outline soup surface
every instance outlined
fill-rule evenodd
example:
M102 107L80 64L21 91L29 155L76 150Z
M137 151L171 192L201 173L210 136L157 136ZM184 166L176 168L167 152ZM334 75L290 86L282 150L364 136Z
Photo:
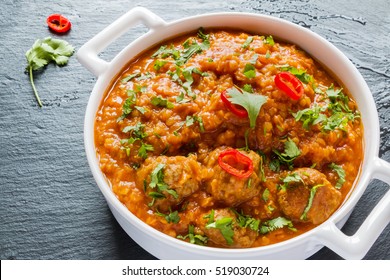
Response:
M275 41L270 35L257 35L231 30L199 30L198 32L173 39L145 52L129 63L109 88L96 116L95 129L96 150L101 169L119 200L142 221L158 230L181 240L205 246L237 248L258 247L283 241L303 233L324 222L342 203L350 191L359 172L363 156L362 127L359 111L354 100L342 86L306 53L294 45Z

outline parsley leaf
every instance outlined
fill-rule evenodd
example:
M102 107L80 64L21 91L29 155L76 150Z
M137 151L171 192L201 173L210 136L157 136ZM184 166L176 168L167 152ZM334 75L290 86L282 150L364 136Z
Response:
M67 42L63 40L59 39L55 39L48 37L44 39L40 39L36 40L31 49L28 50L25 55L28 63L26 70L29 74L30 78L30 82L34 92L37 101L39 106L42 107L42 103L39 96L34 83L33 78L33 72L45 66L53 60L58 66L63 66L67 64L70 56L72 56L74 52L74 47Z
M239 105L245 108L248 113L251 128L255 128L256 124L256 120L260 111L261 107L266 103L267 99L268 98L262 95L252 94L245 91L240 92L237 88L231 88L227 90L229 97L228 99L231 103Z
M344 169L342 168L343 167L334 163L331 163L329 166L332 170L336 172L339 178L335 186L336 189L340 189L342 187L346 180L345 178L346 174Z

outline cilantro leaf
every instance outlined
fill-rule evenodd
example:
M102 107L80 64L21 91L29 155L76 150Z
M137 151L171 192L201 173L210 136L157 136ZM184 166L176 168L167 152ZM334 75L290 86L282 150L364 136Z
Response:
M300 218L302 220L307 220L307 214L310 209L311 209L314 198L315 195L318 188L323 186L322 184L318 184L320 185L313 186L310 191L310 194L309 199L307 205L304 210Z
M206 225L206 228L209 229L214 228L219 230L225 239L228 245L232 245L233 244L233 240L234 232L232 226L233 218L229 217L224 217Z
M295 231L297 230L293 227L293 223L289 220L283 217L277 217L277 218L264 222L260 228L260 233L265 234L270 232L287 226L290 230Z
M189 225L188 234L184 236L180 235L177 236L178 239L186 240L188 237L190 244L204 245L207 243L208 239L206 236L203 236L199 234L195 234L194 229L195 229L194 225Z
M171 211L170 210L169 214L165 214L157 211L156 213L157 215L165 218L165 219L168 223L172 223L176 224L180 221L180 217L177 210L173 212Z
M267 36L264 40L264 43L271 45L269 46L274 46L275 43L273 38L272 35Z
M325 122L327 118L327 117L323 112L327 109L316 105L312 106L314 107L304 109L299 111L296 113L292 113L296 121L302 121L303 123L303 128L307 130L309 130L309 126Z
M244 73L244 74L248 79L255 78L256 74L256 69L253 64L248 63L248 64L245 65L243 73Z
M172 109L174 107L173 103L172 103L166 99L165 99L160 96L153 96L151 100L151 104L155 106L162 107L169 109Z
M293 182L297 183L299 182L304 183L303 180L299 174L294 172L294 173L289 174L284 178L282 180L283 184L284 183L281 187L284 189L286 189L289 185L289 183Z
M126 83L134 78L135 78L141 75L141 73L140 72L136 72L132 74L129 74L131 75L125 77L121 79L121 83L124 83L122 84Z
M239 105L245 108L248 113L251 128L255 128L256 124L256 120L260 111L261 107L267 102L267 97L266 97L262 95L252 94L245 91L240 92L237 88L231 88L227 90L229 97L228 99L231 103Z
M286 65L279 68L283 71L287 71L294 75L295 76L302 82L306 84L310 83L308 82L313 82L314 80L313 76L310 75L306 73L306 70L300 69L287 65Z
M237 218L236 220L239 226L243 228L249 228L254 231L258 231L260 223L260 220L254 218L249 215L244 215L242 212L240 213L234 209L230 209L236 214Z
M342 168L343 167L334 163L331 163L329 166L332 170L336 172L339 178L335 186L336 189L340 189L342 187L346 180L345 178L346 174L344 169Z
M301 152L297 146L294 141L289 138L284 144L284 152L280 152L276 150L273 150L273 151L277 156L280 162L287 164L291 169L292 165L292 164L295 159L301 154Z
M165 168L165 164L159 163L155 169L151 172L150 176L151 180L149 184L149 187L153 189L157 189L157 191L153 191L148 193L148 195L153 197L157 199L166 198L166 197L163 193L164 191L172 196L176 199L178 198L178 195L176 191L172 189L170 189L168 184L164 181L164 174L163 169Z
M44 39L39 39L35 41L31 49L28 50L25 55L28 63L26 70L29 74L30 78L30 82L34 92L37 101L39 106L42 107L42 103L39 96L34 83L33 78L33 72L45 66L53 60L57 65L62 66L66 65L68 63L69 57L73 55L74 51L74 47L67 42L63 40L59 39L55 39L48 37Z
M246 49L247 48L248 48L250 44L253 40L253 37L252 36L248 36L244 43L243 42L242 48Z

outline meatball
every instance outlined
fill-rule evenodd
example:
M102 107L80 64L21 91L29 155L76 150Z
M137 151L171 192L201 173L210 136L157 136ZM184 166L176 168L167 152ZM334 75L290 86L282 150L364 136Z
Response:
M239 151L248 157L252 160L254 169L253 173L247 178L241 178L227 172L219 166L218 159L219 155L224 151L232 148L224 148L218 148L213 151L205 158L204 162L208 172L207 178L204 178L205 182L205 190L218 202L229 207L236 206L252 198L260 193L260 180L257 174L259 169L260 157L259 155L252 151L249 152Z
M183 157L185 156L174 156L170 157L164 156L158 156L158 157L146 159L144 163L137 173L137 186L144 189L147 196L150 197L149 205L152 209L160 211L167 211L177 205L186 197L194 193L199 189L201 178L201 166L197 161L195 156Z
M341 192L334 188L323 173L311 168L299 168L292 172L288 173L283 180L284 184L281 187L278 193L278 202L283 213L293 221L310 222L315 225L322 223L337 209L341 202Z
M248 227L241 227L236 221L236 217L235 213L231 210L227 208L213 210L206 215L202 214L202 216L197 219L197 225L200 229L209 239L213 243L217 245L225 247L238 248L247 248L251 246L255 241L258 234L257 231L253 230ZM215 225L224 218L225 222L223 225L217 226Z

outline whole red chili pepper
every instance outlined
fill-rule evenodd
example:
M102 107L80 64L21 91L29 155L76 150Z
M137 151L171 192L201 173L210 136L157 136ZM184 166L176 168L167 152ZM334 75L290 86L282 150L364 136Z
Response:
M53 14L49 16L46 21L50 29L58 33L64 33L70 30L71 26L71 22L65 17L59 14Z
M221 99L227 109L237 116L241 118L246 118L248 117L248 113L246 109L244 107L231 103L228 99L227 92L226 90L221 93Z
M218 160L219 165L222 169L230 174L235 176L239 178L248 178L252 174L254 169L252 160L247 156L234 149L229 149L220 153Z
M276 75L274 79L275 85L281 90L287 94L290 98L294 100L298 100L303 94L304 90L302 82L295 76L289 72L281 72Z

